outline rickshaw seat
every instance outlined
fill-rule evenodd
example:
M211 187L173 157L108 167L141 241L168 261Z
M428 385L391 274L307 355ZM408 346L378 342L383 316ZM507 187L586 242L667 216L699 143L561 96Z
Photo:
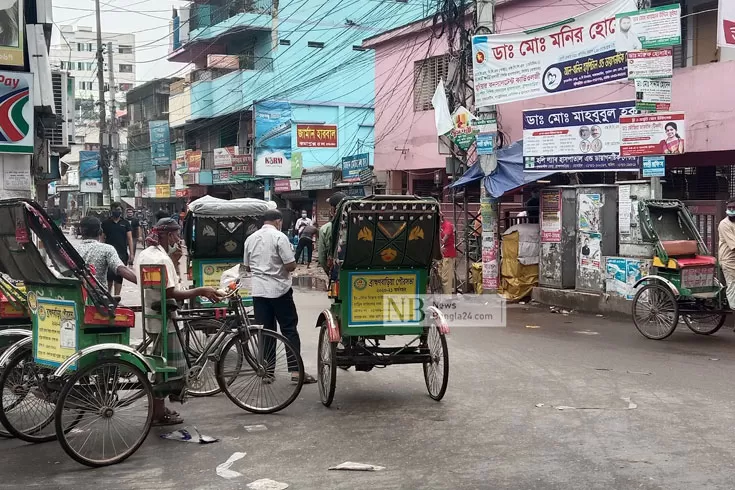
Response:
M661 245L668 256L674 258L684 256L695 256L698 252L698 242L695 240L672 240L668 241L662 241Z
M716 258L712 256L702 256L698 255L692 258L677 258L676 261L681 268L700 266L712 266L716 264Z
M129 328L134 328L135 324L135 314L133 310L125 308L116 307L114 322L107 316L100 313L95 306L88 305L84 307L84 321L85 325L105 326L109 326Z

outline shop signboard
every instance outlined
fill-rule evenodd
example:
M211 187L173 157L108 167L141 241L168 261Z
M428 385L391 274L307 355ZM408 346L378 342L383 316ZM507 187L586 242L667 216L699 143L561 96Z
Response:
M622 158L618 155L620 151L620 128L619 121L621 117L636 114L635 101L620 101L568 107L528 110L523 112L523 125L524 161L526 170L596 170L617 171L638 169L640 164L637 158Z
M85 193L103 193L103 184L102 171L99 165L99 151L79 151L80 165L80 192Z
M352 183L360 182L360 172L366 169L369 169L369 153L363 153L342 158L342 181Z
M717 31L718 35L718 47L735 48L735 2L723 0L719 2Z
M301 178L301 191L313 190L330 189L333 187L333 172L322 172L320 173L304 173Z
M300 191L300 185L301 181L294 179L276 179L274 184L275 186L274 191L277 193L289 192L294 191Z
M229 146L231 147L215 148L213 151L213 165L215 169L227 168L226 169L232 168L233 162L232 160L234 155L239 155L239 147L235 146Z
M171 154L170 132L168 120L158 120L156 121L149 121L150 150L152 163L154 167L170 166L172 161Z
M167 199L171 197L171 186L167 184L160 184L155 186L155 197L158 199Z
M297 124L297 147L302 148L336 148L338 145L337 125L307 125Z
M231 155L231 167L233 175L244 176L251 176L253 172L253 162L252 155Z
M616 51L623 52L665 47L681 44L681 9L679 4L672 4L643 10L616 13L615 39Z
M644 78L635 80L636 101L636 109L641 111L656 112L666 112L670 110L672 98L672 82L671 78L665 79L647 79Z
M254 107L255 133L255 175L265 177L290 177L292 173L291 153L292 143L291 129L292 125L292 111L290 103L277 101L266 101L256 103Z
M232 176L231 170L225 169L214 169L212 175L213 185L234 183L236 182Z
M0 71L0 102L3 116L0 120L0 153L34 154L34 103L32 94L33 82L33 73ZM8 58L1 55L7 47L0 45L0 64L8 65ZM22 45L20 51L20 66L23 66Z
M626 116L620 117L621 135L621 141L620 152L621 156L649 156L675 154L683 154L685 150L686 129L685 116L684 112L671 112L646 115Z
M670 47L665 49L642 51L631 51L627 53L628 65L628 79L649 78L670 78L673 74L673 51Z
M643 177L665 177L665 156L648 156L642 158L642 165Z
M627 79L627 65L625 55L614 51L616 14L635 10L637 6L635 0L615 0L568 20L528 31L474 36L472 40L475 101L477 107L530 99Z
M190 173L198 172L201 170L202 162L202 154L201 150L190 150L186 152L185 156L187 164L187 168Z

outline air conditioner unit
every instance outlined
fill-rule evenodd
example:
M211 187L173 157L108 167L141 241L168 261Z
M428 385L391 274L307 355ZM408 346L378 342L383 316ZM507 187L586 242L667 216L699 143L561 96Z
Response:
M59 151L69 148L69 125L68 121L69 109L69 102L67 76L66 72L55 71L51 73L55 117L52 123L44 125L44 138L49 141L52 151Z

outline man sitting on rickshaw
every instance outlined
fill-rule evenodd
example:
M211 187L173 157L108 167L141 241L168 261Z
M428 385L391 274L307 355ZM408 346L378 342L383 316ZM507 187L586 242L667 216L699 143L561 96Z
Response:
M223 298L214 287L202 287L191 289L181 289L179 285L178 264L181 257L180 238L180 225L172 218L165 218L158 221L146 240L147 247L136 258L135 270L139 273L141 265L164 265L166 272L166 298L181 301L198 297L204 297L216 304ZM176 376L185 376L187 367L182 347L177 336L173 321L169 316L168 333L168 352L167 361L169 366L176 368ZM165 407L164 399L155 399L153 413L154 426L181 424L183 420L178 413ZM143 288L145 314L153 315L159 313L162 307L162 299L159 290ZM146 323L146 333L154 337L154 344L160 346L161 342L156 342L155 337L161 334L162 328L160 320L150 318ZM171 395L171 401L180 401L178 397ZM138 281L142 289L144 281Z

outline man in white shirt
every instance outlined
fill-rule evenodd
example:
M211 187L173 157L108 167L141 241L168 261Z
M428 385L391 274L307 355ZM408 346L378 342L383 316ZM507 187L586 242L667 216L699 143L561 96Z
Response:
M180 241L180 227L174 218L163 218L157 222L151 233L147 238L148 247L138 254L135 261L135 272L140 275L140 266L157 265L163 265L166 277L162 278L166 284L166 298L181 301L202 296L215 303L220 301L221 297L215 288L209 287L203 287L191 289L180 289L177 268L177 263L181 256ZM175 330L173 321L169 315L167 330L168 334L168 354L167 359L169 366L177 367L176 376L185 376L187 367L182 348ZM154 425L174 425L184 423L179 414L166 408L163 399L154 399ZM145 313L150 315L159 314L163 305L160 291L153 289L143 289ZM154 345L161 346L160 342L155 342L155 337L161 334L162 330L161 320L156 319L148 319L145 326L147 334L154 338ZM140 288L143 288L143 281L139 279ZM177 398L171 395L172 401Z
M282 214L277 210L269 210L264 215L264 223L262 228L248 237L244 245L244 264L247 271L253 273L251 286L255 318L255 322L275 332L277 320L283 334L300 355L300 339L297 328L298 316L293 297L291 274L296 268L295 258L288 239L280 230L282 223ZM299 374L296 367L289 366L289 370L292 374L292 380L297 380ZM304 383L315 383L316 379L305 373Z

